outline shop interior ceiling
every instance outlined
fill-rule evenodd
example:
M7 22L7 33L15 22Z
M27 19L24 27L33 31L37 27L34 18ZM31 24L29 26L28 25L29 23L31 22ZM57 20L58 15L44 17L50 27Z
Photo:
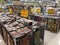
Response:
M36 2L34 3L40 2L38 3L42 2L42 0L0 0L0 4L2 4L2 1L4 1L4 2L6 5L13 4L13 1L20 1L20 3L24 3L31 2L29 3Z
M50 4L58 3L59 0L4 0L5 4L9 5L7 4L13 4L13 1L20 1L20 3L28 3L26 2L30 3L34 2L39 4L43 2L43 3ZM3 0L0 0L0 6L2 1Z

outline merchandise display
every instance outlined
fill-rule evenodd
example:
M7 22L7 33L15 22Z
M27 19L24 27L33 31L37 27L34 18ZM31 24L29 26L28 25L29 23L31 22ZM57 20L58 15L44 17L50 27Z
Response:
M55 16L48 16L47 21L47 26L46 24L47 28L46 26L47 30L50 30L52 32L59 32L60 28L60 17L58 16L59 17Z
M60 29L60 2L59 4L60 0L0 0L0 34L2 38L5 43L5 45L47 45L51 42L53 42L51 41L55 39L49 39L52 38L57 34L59 33ZM4 45L3 42L2 45Z
M35 21L44 23L45 27L45 29L55 33L59 32L60 28L60 24L59 21L60 23L60 19L59 15L55 14L52 14L48 15L50 14L46 15L36 14L30 14L30 19Z
M0 31L1 31L0 33L1 33L2 36L4 41L5 41L6 44L8 45L39 45L40 44L42 45L44 41L44 25L40 24L38 25L38 22L36 22L32 20L26 19L25 18L16 19L16 21L15 20L14 21L12 21L12 17L10 16L5 15L5 16L0 15L0 19L1 19L0 26L2 27L0 28L1 30ZM17 21L20 20L21 22ZM23 24L22 22L24 22ZM42 41L39 41L42 40ZM43 34L41 35L41 34ZM42 42L40 43L40 42ZM2 18L3 17L3 18ZM32 22L32 23L31 22ZM31 24L30 23L31 23ZM42 31L42 32L41 31ZM33 38L32 37L33 37ZM24 42L24 43L23 42Z
M32 14L34 13L28 15L31 17L29 18L35 21L40 22L42 20L40 16L40 14Z

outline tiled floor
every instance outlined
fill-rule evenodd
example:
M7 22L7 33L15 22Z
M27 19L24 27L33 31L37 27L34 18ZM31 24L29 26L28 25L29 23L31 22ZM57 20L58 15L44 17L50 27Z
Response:
M54 38L57 34L53 33L49 31L45 30L45 34L44 41L44 45L47 45L50 41L51 43L52 38L53 40Z
M57 34L53 39L50 39L52 40L45 45L60 45L60 32L58 33Z
M55 34L56 33L51 33L51 32L46 30L45 32L45 36L44 41L45 39L44 44L45 45L60 45L60 32ZM0 37L0 45L5 45L4 40L3 42L1 35Z

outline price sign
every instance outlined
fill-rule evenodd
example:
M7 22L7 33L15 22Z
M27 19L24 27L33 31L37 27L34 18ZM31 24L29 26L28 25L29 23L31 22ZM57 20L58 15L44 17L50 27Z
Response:
M55 13L55 9L48 9L48 14L54 14Z
M36 13L41 13L41 9L39 8L37 8L36 11Z
M28 10L24 9L25 10L21 10L21 15L22 17L26 17L27 19L28 15Z
M34 8L31 8L31 12L34 12Z
M12 8L9 9L9 14L12 14L13 12Z

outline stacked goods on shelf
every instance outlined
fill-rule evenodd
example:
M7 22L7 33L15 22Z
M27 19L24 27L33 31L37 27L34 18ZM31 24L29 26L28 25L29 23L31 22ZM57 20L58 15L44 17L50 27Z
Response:
M31 20L33 20L44 24L46 30L46 25L47 21L46 16L38 14L31 14L29 15Z
M34 17L37 19L33 19L37 21L37 22L41 22L42 18L41 20L41 17L37 16Z
M30 20L23 18L24 22L28 24L26 25L28 25L30 26L27 26L31 28L33 32L33 36L32 41L33 44L30 45L36 45L43 44L44 40L43 36L44 38L44 26L42 26L38 23L37 25L37 22L32 21L34 20ZM42 41L40 41L41 38ZM29 25L29 24L30 24L31 25ZM43 23L43 25L44 25L44 24ZM37 26L38 25L40 26ZM42 35L41 36L41 34L42 34ZM40 44L40 42L41 42L41 43Z
M33 34L31 33L32 30L29 29L28 27L24 27L24 28L22 28L21 30L19 29L17 31L20 34L23 35L28 32L28 34L26 34L24 37L21 38L23 40L21 41L20 45L30 45L30 40L32 40L30 39L30 34ZM30 34L29 34L30 33ZM23 43L24 42L24 43Z
M30 35L28 35L29 34L28 32L25 33L25 31L22 31L18 33L18 32L15 31L10 32L12 37L13 35L14 39L13 39L14 41L12 41L12 42L9 40L9 42L11 42L10 45L15 45L16 44L16 45L30 45L30 38L29 37L30 37ZM30 32L31 30L30 31L28 30ZM21 33L19 34L19 33ZM15 41L17 41L15 42ZM9 45L9 43L8 44ZM19 29L20 30L20 29ZM27 34L28 33L28 34ZM11 38L11 37L10 37ZM16 39L15 38L16 38ZM12 39L11 39L12 40ZM14 40L15 39L15 40ZM24 43L23 43L24 42Z
M59 21L60 18L58 17L54 18L56 17L52 18L51 16L51 18L47 18L47 26L46 24L47 28L46 26L47 30L50 30L52 32L58 32L60 29L60 22L59 24L60 20Z
M13 23L13 25L11 25L10 24L8 25L8 24L5 24L2 26L3 34L2 36L3 36L3 39L4 39L5 43L9 45L15 45L16 44L16 45L30 45L30 34L32 30L30 30L28 27L23 27L23 28L21 28L20 27L17 29L17 27L16 28L14 27L16 25L16 23L15 24ZM19 32L18 30L20 30ZM24 41L25 43L23 43ZM15 42L15 41L17 41ZM14 26L13 25L14 25ZM21 26L21 25L20 26Z
M46 29L52 32L58 32L59 30L59 26L60 24L59 23L60 19L59 21L60 18L58 14L57 15L58 9L57 8L49 7L46 8L47 13L47 17L46 20L47 18L46 23Z
M60 17L58 13L57 13L59 8L49 7L46 8L47 13L46 20L46 30L50 30L49 31L57 33L60 29L59 26L60 28L60 22L59 24L60 19L59 21Z
M2 29L2 24L6 24L8 22L12 21L12 18L7 17L9 16L0 15L0 25L1 29L0 27L1 31L0 29L2 37L3 35L3 29L2 31L3 27Z
M30 20L23 18L20 19L23 20L24 23L23 24L27 26L32 26L34 22L33 20ZM21 23L22 23L22 22L21 21Z
M7 45L40 45L40 44L43 43L44 39L43 38L44 38L44 31L41 30L44 30L44 26L42 25L42 27L40 27L41 26L41 24L38 25L38 22L32 21L32 20L29 20L24 18L20 18L24 20L24 23L21 22L17 22L18 21L10 22L6 19L5 22L7 21L7 23L3 23L2 21L1 25L0 25L2 29L0 30L3 35L2 36ZM30 22L32 22L32 24L30 25ZM27 25L25 25L24 23L27 23ZM40 43L41 40L43 41ZM1 19L4 20L4 19ZM11 19L10 19L11 20ZM21 20L20 21L21 21ZM24 25L25 25L25 26ZM28 25L28 26L27 26ZM43 27L43 28L42 28ZM43 36L42 35L43 35Z
M57 32L56 28L56 24L55 20L51 20L51 18L48 22L48 26L51 32L52 30L52 33L54 29L56 33Z
M45 17L42 15L34 13L36 14L31 13L33 14L29 14L31 20L38 21L36 22L41 22L43 20L41 16Z

